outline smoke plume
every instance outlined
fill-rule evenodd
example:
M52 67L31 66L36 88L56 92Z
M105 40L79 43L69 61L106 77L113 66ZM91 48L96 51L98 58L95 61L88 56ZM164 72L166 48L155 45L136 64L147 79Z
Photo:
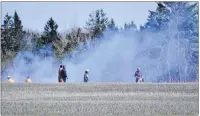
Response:
M86 45L79 45L76 50L71 53L69 59L69 55L62 60L62 64L66 65L67 72L68 78L68 82L82 82L83 78L84 70L89 68L89 82L131 82L135 80L134 75L137 67L140 67L145 81L150 82L156 82L159 76L162 81L162 76L167 75L170 80L170 70L176 70L180 67L179 72L181 75L181 77L185 77L187 73L188 64L186 60L187 59L186 52L188 48L186 40L182 39L183 40L174 39L173 35L168 38L161 34L148 33L143 33L141 39L141 34L135 33L130 36L126 36L126 33L109 33L105 32L103 40L92 41L88 41ZM42 58L40 56L29 51L23 51L18 53L14 60L12 65L6 69L3 73L3 80L5 81L7 76L11 75L16 82L23 82L27 76L31 77L33 82L40 83L53 83L57 82L58 70L60 63L61 62L57 62L53 55L51 45L49 45L39 51L44 53L48 52L49 56ZM77 53L78 49L83 49L82 51Z

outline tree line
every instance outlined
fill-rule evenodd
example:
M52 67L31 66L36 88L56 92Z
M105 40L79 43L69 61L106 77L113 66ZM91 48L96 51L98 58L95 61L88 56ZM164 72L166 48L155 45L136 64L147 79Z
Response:
M133 21L124 24L124 27L117 27L115 22L113 18L109 19L103 9L98 9L90 13L88 21L86 21L86 26L83 28L75 28L71 29L71 31L64 34L58 32L59 25L55 21L52 17L48 20L46 24L42 33L35 32L28 29L23 29L22 22L16 10L13 16L11 16L7 13L4 18L3 23L1 26L1 49L2 71L6 65L11 62L20 51L27 50L39 55L39 51L43 46L51 45L54 56L60 61L67 54L73 51L80 43L85 44L88 40L95 41L104 37L104 32L109 31L115 33L121 32L123 33L127 32L136 33L140 35L140 39L142 40L144 34L150 32L165 35L165 38L169 38L173 35L178 41L182 39L188 40L188 44L189 48L187 52L188 60L189 65L194 66L195 64L195 69L190 71L198 70L198 22L198 3L188 2L157 2L157 7L156 11L149 11L149 15L147 20L145 24L140 26L139 30ZM171 33L164 33L168 30L173 26L176 30L174 34L172 30ZM193 72L190 78L197 79L197 75Z

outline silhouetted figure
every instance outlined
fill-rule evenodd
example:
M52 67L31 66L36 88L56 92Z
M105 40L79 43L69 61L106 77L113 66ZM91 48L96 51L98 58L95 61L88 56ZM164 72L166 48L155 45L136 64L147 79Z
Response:
M11 76L8 76L8 83L14 83L14 81Z
M136 83L140 82L144 82L144 78L143 80L142 75L140 69L141 68L137 68L137 71L136 71L134 76L136 77Z
M63 66L62 73L62 77L64 82L66 82L66 79L69 79L67 77L67 73L66 68L67 67Z
M60 67L58 73L58 81L60 84L62 80L63 78L62 79L63 76L62 75L63 65L60 65Z
M84 82L88 82L89 78L88 74L89 72L89 70L87 68L85 71L84 78Z
M27 83L31 83L32 82L29 76L28 76L25 81Z

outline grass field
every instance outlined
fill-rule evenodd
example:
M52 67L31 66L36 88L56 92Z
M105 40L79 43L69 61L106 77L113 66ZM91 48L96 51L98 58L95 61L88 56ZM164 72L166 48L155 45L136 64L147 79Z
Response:
M176 115L184 116L186 115L190 115L198 116L199 112L199 83L169 84L159 84L145 83L141 84L129 83L79 83L53 84L12 84L2 83L1 89L2 91L2 103L1 101L2 109L1 107L2 116L10 115L22 115L26 116L31 115L38 116L42 116L46 115L51 116L59 115L68 116L132 116L145 115L150 116L163 115L167 115L171 116Z

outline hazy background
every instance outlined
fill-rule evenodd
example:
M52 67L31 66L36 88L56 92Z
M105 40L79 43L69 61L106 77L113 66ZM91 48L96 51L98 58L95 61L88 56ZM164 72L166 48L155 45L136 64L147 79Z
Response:
M49 54L47 57L43 58L29 50L24 49L17 52L16 56L14 56L13 61L9 65L5 65L5 68L2 73L3 81L7 80L7 76L10 75L18 82L24 82L24 80L28 75L32 78L33 82L49 82L53 83L57 82L58 70L60 63L66 65L68 77L68 82L82 82L85 68L90 70L89 82L130 82L135 81L134 74L137 67L140 67L146 82L170 82L173 78L181 82L190 81L195 81L198 79L197 75L198 71L197 67L198 49L198 30L196 25L198 20L197 6L191 9L183 3L180 2L168 3L167 12L164 10L160 13L155 9L159 6L154 2L2 2L2 19L7 12L12 16L16 10L22 22L24 29L38 30L41 34L47 22L51 16L58 25L58 33L65 32L68 30L76 34L71 36L71 40L69 40L68 35L61 36L59 41L65 46L70 42L77 39L78 41L79 37L75 37L77 33L72 31L72 27L80 27L82 30L84 25L85 26L91 12L97 9L103 9L109 19L113 18L120 31L113 32L106 30L102 31L104 36L101 38L93 38L87 37L85 42L80 42L72 52L67 54L59 63L55 57L54 57L52 48L54 41L50 41L44 48ZM126 28L123 23L127 22L129 23L133 20L136 26L130 24L132 28ZM38 39L41 37L29 36L26 42L32 46L34 46L32 42L28 43L29 40L34 39ZM158 19L161 14L161 24ZM143 25L144 30L138 28ZM15 42L19 41L19 38L15 38ZM96 26L101 28L101 24L95 25ZM58 50L62 49L59 45ZM191 15L192 12L196 15ZM8 38L4 37L5 41ZM188 50L194 50L191 52Z

